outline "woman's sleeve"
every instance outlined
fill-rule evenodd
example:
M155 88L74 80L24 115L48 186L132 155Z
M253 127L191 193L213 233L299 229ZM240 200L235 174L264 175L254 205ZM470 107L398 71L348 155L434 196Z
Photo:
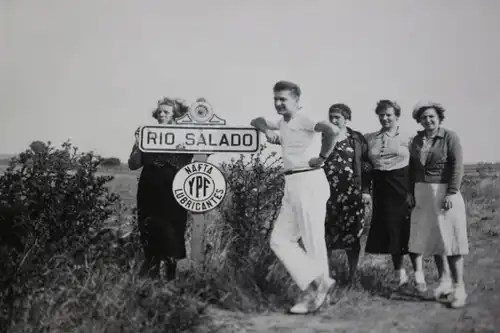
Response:
M139 148L137 144L134 144L133 148L128 160L128 166L130 170L136 170L142 167L143 165L142 157L142 153Z
M408 150L409 148L409 162L408 167L409 193L413 195L414 195L415 181L415 174L416 170L415 167L415 163L413 151L414 147L413 146L415 142L413 137L411 137L409 141Z
M448 159L450 174L447 192L447 194L451 195L456 193L459 191L463 176L464 171L463 162L463 152L460 140L457 134L452 132L449 136L448 143Z
M368 194L371 192L372 184L372 174L373 166L370 160L368 153L368 142L365 137L361 135L362 147L362 153L361 158L362 168L361 172L362 182L362 192Z

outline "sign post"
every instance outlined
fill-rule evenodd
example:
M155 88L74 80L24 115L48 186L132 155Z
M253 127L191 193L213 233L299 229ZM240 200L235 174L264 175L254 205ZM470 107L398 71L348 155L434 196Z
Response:
M144 152L167 153L180 153L195 154L192 163L180 169L175 176L172 190L178 203L192 213L193 220L191 234L191 260L198 264L203 264L205 259L205 233L208 222L206 213L220 205L225 197L227 190L224 175L215 165L207 162L208 156L213 153L256 153L259 148L259 132L253 127L228 127L225 120L216 115L211 105L205 99L199 99L189 107L189 111L185 115L177 119L174 125L158 125L144 126L140 128L139 149Z

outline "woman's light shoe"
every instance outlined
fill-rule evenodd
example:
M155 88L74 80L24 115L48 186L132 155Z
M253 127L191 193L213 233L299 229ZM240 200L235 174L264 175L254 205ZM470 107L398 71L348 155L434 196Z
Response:
M416 288L419 293L425 293L427 290L427 286L425 282L419 282L416 284Z
M427 291L427 286L423 272L415 272L415 278L416 288L419 293L423 293Z
M460 308L465 306L467 299L467 294L463 285L458 285L460 286L455 286L455 287L452 294L452 300L451 304L450 304L452 308Z
M409 280L408 276L407 275L405 270L403 269L398 271L397 272L397 277L396 277L398 280L398 287L401 287L407 284Z
M453 293L453 285L450 279L443 279L445 280L441 280L439 285L438 286L434 291L434 298L437 300L448 297L449 295Z

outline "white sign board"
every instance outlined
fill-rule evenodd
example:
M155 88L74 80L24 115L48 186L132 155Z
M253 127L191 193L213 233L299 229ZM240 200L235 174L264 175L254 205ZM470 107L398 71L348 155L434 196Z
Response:
M216 126L212 125L207 126L171 125L155 125L151 126L143 126L140 130L140 136L139 147L141 151L146 152L177 153L194 153L198 154L221 153L254 153L258 151L259 147L259 132L254 128Z
M192 162L179 170L173 181L173 192L176 200L186 210L196 213L201 213L209 211L219 206L222 202L227 192L227 185L223 173L213 164L206 162Z
M206 234L206 227L210 221L206 218L205 213L219 206L225 197L227 190L224 175L216 166L206 162L208 155L214 153L256 153L260 147L258 130L251 127L226 127L226 121L216 115L211 105L204 100L198 99L183 116L175 120L175 125L165 125L141 126L139 133L139 149L144 152L163 153L186 153L195 154L192 163L179 170L174 179L172 191L179 204L192 213L193 221L191 236L191 259L195 262L202 264L205 260Z

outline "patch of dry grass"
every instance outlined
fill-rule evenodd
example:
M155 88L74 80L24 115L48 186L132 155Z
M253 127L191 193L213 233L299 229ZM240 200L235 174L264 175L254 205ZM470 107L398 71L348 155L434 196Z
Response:
M77 267L54 268L48 273L52 278L50 284L30 297L27 311L11 332L171 332L232 332L226 322L218 322L209 309L215 307L238 311L251 312L277 309L291 303L298 292L287 273L271 252L265 238L258 238L259 244L244 257L235 257L234 253L242 240L235 237L231 228L216 210L210 213L212 223L208 227L206 261L200 266L194 267L188 261L181 262L179 277L174 283L154 282L150 280L137 278L137 261L141 259L136 253L131 256L125 267L117 264L87 263ZM462 189L467 203L471 239L499 237L500 180L494 177L480 178L468 178ZM340 286L338 295L349 293L353 302L373 295L384 296L390 293L393 280L392 267L387 256L362 255L357 282L353 289L345 289L347 282L347 266L344 253L336 250L331 257L331 266L334 270ZM133 232L133 210L137 181L136 174L120 174L108 185L122 197L121 213L112 224L126 233ZM425 263L431 284L437 278L431 258L426 258ZM407 257L404 264L411 271ZM188 234L188 251L190 239ZM132 249L138 252L138 247Z

